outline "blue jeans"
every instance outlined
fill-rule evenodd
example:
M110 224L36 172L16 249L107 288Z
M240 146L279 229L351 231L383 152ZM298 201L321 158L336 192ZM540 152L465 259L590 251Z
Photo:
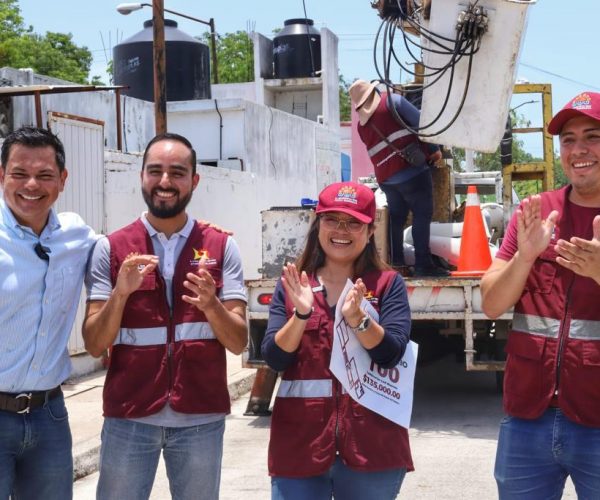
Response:
M63 396L59 395L48 401L41 407L34 409L28 414L17 414L0 410L0 499L5 500L11 493L14 499L23 500L31 499L58 500L71 499L73 492L73 479L72 440Z
M600 428L587 427L571 422L558 408L549 408L542 416L534 420L528 420L511 417L505 417L501 423L496 457L495 472L500 500L518 499L523 500L552 500L561 498L567 476L571 476L579 500L596 500L600 498Z
M161 451L164 458L172 499L195 499L218 500L219 492L225 420L198 426L184 427L164 427L115 418L105 418L102 433L102 442L100 458L100 475L97 488L97 499L132 500L149 498L154 480Z
M404 182L393 184L379 184L386 196L389 210L391 263L398 266L404 265L403 244L403 231L409 212L413 214L412 234L415 251L415 267L424 268L429 268L433 266L429 245L430 235L430 228L433 212L432 178L431 171L428 169Z
M272 489L272 500L329 500L333 497L337 500L362 500L366 499L389 500L395 499L399 493L402 482L406 473L406 469L396 469L380 472L363 472L355 471L344 465L339 455L330 470L321 475L303 478L271 477Z

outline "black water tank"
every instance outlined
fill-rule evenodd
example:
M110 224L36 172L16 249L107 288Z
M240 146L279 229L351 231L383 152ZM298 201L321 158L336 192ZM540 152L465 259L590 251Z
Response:
M313 27L314 22L310 19L299 18L284 21L284 27L273 39L274 78L297 78L319 76L321 68L321 43L319 31Z
M209 47L192 37L177 29L177 22L166 19L165 24L166 73L167 101L175 101L210 98L210 76ZM149 101L154 101L153 84L153 21L145 21L143 30L115 46L113 50L114 72L114 84L119 85L129 85L130 89L123 91L123 94Z

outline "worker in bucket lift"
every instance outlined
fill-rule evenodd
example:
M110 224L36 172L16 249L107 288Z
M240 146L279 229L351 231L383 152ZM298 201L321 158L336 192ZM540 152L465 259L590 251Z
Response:
M391 261L393 266L402 268L405 264L403 247L404 243L403 233L409 210L413 216L412 233L415 251L414 276L448 276L447 270L434 264L429 247L430 227L433 211L432 177L429 164L434 164L441 159L441 153L437 145L422 143L417 136L400 125L389 108L387 93L380 93L376 84L357 79L348 91L359 118L358 132L366 148L373 164L376 179L387 198L391 237ZM405 123L414 129L418 126L420 113L418 109L402 96L393 93L391 99L395 109Z
M332 374L329 367L333 344L335 307L348 279L355 283L346 297L341 312L356 337L373 361L383 368L394 367L404 355L410 332L410 310L403 278L379 258L374 242L375 199L372 190L361 184L348 182L331 184L320 193L315 218L309 229L305 248L295 264L286 264L271 303L267 330L262 345L263 358L275 370L283 372L273 411L268 462L269 472L272 477L272 498L276 500L305 499L325 500L334 497L341 500L373 498L380 500L395 500L406 472L413 469L407 430L355 402ZM364 297L379 315L377 321L362 308Z
M502 245L481 283L483 309L489 317L496 318L514 306L514 316L506 347L507 359L504 383L504 409L507 415L500 425L495 471L500 499L557 499L561 497L567 476L571 477L579 499L600 499L600 310L597 305L600 294L600 93L585 92L575 97L553 118L548 127L548 133L559 136L561 163L569 184L563 188L533 196L523 201L510 222Z

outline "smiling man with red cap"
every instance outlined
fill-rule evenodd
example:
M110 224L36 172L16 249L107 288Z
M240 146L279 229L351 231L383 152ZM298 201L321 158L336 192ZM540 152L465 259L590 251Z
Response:
M507 360L504 384L504 409L508 416L501 422L495 470L500 499L560 498L567 476L571 477L579 498L600 498L600 310L597 305L600 292L600 93L584 92L572 99L549 123L548 132L559 137L562 168L570 183L561 189L536 195L524 200L511 221L501 248L481 283L484 312L493 319L514 306L514 316L506 347Z

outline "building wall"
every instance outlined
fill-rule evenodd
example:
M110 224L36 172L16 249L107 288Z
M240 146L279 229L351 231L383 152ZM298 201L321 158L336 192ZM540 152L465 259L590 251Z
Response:
M230 99L234 98L243 99L248 101L257 102L256 95L256 87L255 82L246 82L244 83L212 84L211 87L211 93L212 99Z
M357 131L358 121L358 114L352 106L351 144L352 160L352 180L356 181L360 177L368 176L374 174L373 166L368 154L366 147L362 141Z
M116 96L114 92L108 91L87 92L41 95L43 126L47 126L47 116L48 110L103 121L105 137L104 146L110 149L116 149L117 145L116 106ZM154 107L152 103L130 97L122 96L121 103L123 130L122 135L124 151L141 152L148 140L154 136ZM4 85L64 85L73 83L53 78L35 74L30 70L18 70L11 68L1 68L0 77ZM14 129L26 125L36 125L36 120L33 96L13 97L12 116Z

